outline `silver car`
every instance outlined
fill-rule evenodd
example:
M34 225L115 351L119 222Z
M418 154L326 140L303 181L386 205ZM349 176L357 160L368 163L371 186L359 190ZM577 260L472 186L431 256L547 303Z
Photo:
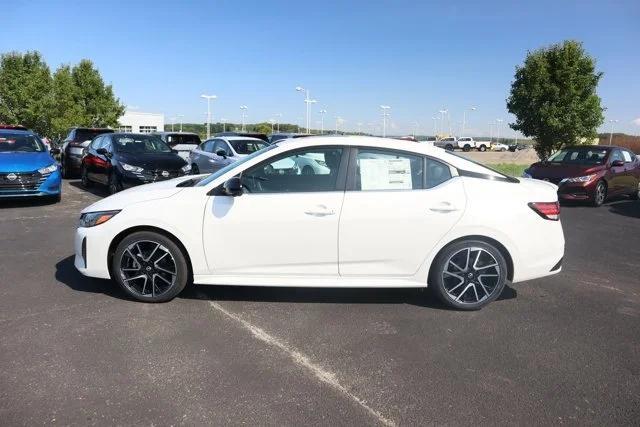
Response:
M266 147L267 145L262 139L237 136L226 136L224 137L217 137L207 140L190 152L189 158L192 168L192 174L212 173L231 163L236 161L247 155Z

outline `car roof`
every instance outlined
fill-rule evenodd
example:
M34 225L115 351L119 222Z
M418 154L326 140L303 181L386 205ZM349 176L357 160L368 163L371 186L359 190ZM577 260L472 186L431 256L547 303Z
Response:
M265 141L259 138L252 137L236 136L217 136L212 138L208 140L217 139L223 139L229 141L240 140L245 141L249 140L254 141L258 141L264 143L265 143Z
M155 131L157 132L153 132L150 134L159 135L194 135L198 136L198 134L197 133L189 132L169 131Z
M34 135L36 134L32 131L28 130L10 129L1 129L0 127L0 134L4 134L23 135Z

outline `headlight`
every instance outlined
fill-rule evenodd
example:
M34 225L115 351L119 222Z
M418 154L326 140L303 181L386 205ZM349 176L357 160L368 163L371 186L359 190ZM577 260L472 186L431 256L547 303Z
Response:
M39 169L38 172L43 175L52 173L57 170L58 167L56 163L54 163L46 167Z
M92 212L81 214L79 222L79 227L92 227L106 222L114 216L120 212L120 210L116 210L114 211L110 211Z
M563 179L560 183L566 182L570 182L581 183L588 182L595 178L596 174L593 174L589 175L577 177Z
M192 168L190 164L188 164L184 166L181 169L182 171L186 173L190 172Z
M121 162L120 164L125 171L133 172L138 173L142 172L144 169L141 167L131 165L124 163Z
M525 169L522 174L522 178L532 178L532 177L528 170Z

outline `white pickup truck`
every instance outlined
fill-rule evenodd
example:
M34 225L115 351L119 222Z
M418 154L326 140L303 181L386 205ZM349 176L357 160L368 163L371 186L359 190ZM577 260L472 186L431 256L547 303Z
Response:
M458 148L462 149L464 151L470 151L473 147L479 151L483 152L490 148L490 142L486 141L476 141L471 137L460 137L457 141Z

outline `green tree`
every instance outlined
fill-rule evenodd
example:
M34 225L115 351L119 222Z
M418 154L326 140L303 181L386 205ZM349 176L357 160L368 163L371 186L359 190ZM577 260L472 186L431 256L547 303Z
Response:
M93 63L87 59L83 59L80 63L72 68L71 73L75 87L74 98L81 111L80 121L77 125L98 127L117 126L117 119L124 114L125 108L115 96L111 85L105 85L103 80L98 70L94 68Z
M69 128L78 125L83 124L83 110L77 102L77 94L75 82L72 75L71 67L67 65L63 65L58 68L54 74L52 88L54 103L52 107L51 118L51 127L53 136L64 135Z
M42 134L48 134L50 130L50 110L53 101L51 95L52 78L49 68L38 52L28 52L24 54L13 52L0 56L0 122L22 124Z
M595 71L595 60L584 51L581 43L574 41L566 41L561 44L557 44L528 53L523 65L516 68L515 77L507 103L508 111L516 116L516 121L509 126L528 137L533 137L536 141L535 148L540 158L545 158L558 149L566 145L589 143L597 136L596 130L604 121L600 98L595 91L603 73Z

